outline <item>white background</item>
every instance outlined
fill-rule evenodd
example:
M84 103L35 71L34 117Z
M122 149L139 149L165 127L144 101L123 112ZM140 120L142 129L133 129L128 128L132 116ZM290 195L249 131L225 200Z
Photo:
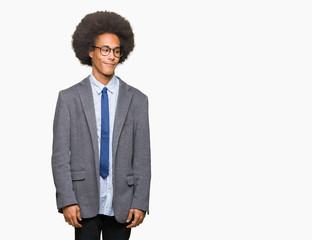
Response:
M150 212L143 225L132 231L132 239L207 239L216 240L311 239L312 210L311 175L312 116L311 112L312 14L311 1L264 0L260 1L232 1L228 0L210 1L137 1L40 1L31 0L2 2L0 7L1 55L0 122L1 158L0 175L1 239L74 239L73 229L64 222L62 215L56 212L55 195L50 163L52 143L52 124L58 91L79 82L90 73L91 69L80 65L71 48L71 36L76 26L86 14L99 10L115 11L130 20L135 33L136 47L128 60L116 70L117 75L149 96L152 152L152 180Z

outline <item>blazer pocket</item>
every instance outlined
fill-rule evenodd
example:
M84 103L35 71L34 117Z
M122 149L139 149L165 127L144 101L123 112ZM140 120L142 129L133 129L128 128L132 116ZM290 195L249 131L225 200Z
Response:
M85 171L73 171L75 172L71 172L71 176L73 181L84 180L85 178Z
M128 176L127 177L126 176L127 182L129 186L134 185L134 177L132 176Z

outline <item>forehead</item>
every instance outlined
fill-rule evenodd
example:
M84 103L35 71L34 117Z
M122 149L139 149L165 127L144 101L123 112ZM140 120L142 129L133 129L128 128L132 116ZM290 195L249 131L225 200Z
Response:
M120 42L118 36L114 34L110 33L103 33L105 34L100 34L97 39L95 43L99 46L103 46L106 45L112 48L121 46L120 45Z

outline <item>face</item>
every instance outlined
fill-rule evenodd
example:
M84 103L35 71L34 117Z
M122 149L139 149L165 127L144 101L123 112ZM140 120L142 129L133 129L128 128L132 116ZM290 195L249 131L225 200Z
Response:
M92 72L96 79L102 82L103 81L104 83L108 81L113 77L114 73L114 71L119 61L119 58L115 57L112 50L110 52L107 56L103 56L99 48L93 48L93 49L89 51L89 55L92 60ZM108 46L109 48L114 49L118 47L120 47L120 42L118 37L114 34L109 33L100 34L94 45L95 46L99 47Z

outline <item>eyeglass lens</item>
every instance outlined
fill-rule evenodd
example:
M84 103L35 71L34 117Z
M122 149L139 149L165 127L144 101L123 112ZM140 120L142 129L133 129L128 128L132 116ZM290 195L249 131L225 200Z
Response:
M113 50L113 53L115 57L120 57L122 54L122 52L120 48L118 48L112 49L106 46L105 46L101 48L101 54L105 56L109 55L110 51Z

